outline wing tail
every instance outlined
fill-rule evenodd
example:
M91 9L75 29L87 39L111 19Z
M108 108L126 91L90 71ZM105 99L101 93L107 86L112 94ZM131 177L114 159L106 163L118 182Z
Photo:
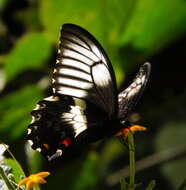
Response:
M137 103L142 94L144 90L150 75L151 67L150 63L146 62L141 66L139 71L131 84L123 91L118 95L118 118L123 118L127 117L128 114L133 108Z

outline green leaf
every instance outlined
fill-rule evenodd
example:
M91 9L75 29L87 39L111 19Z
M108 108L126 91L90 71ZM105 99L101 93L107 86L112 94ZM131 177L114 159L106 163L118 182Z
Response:
M18 183L20 179L20 177L25 177L25 174L21 166L14 156L12 152L10 151L9 147L6 147L7 152L9 153L9 157L10 157L12 158L7 158L3 157L3 162L5 162L7 166L8 165L11 169L11 171L13 175L14 181ZM8 146L6 145L4 144L4 146Z
M185 35L186 29L185 21L186 15L186 6L185 1L181 0L163 0L157 3L157 0L138 0L136 4L129 22L125 28L124 27L120 43L123 48L123 56L130 60L136 61L137 60L142 60L148 57L157 52L164 47L169 43L176 39L183 37Z
M54 1L50 0L40 0L40 16L47 33L49 37L55 41L58 36L58 31L62 24L67 23L74 23L80 25L84 27L96 36L104 45L109 43L113 45L115 43L116 39L120 39L118 34L120 34L121 26L124 27L127 22L128 24L129 17L132 11L135 6L136 0L127 1L117 0L116 1L108 0L103 2L98 0L93 1L79 0L80 1L73 0L62 2L64 1L58 0ZM52 24L53 27L51 27L51 22Z
M5 183L8 189L9 190L15 190L15 189L11 183L9 179L5 174L5 173L0 165L0 177Z
M4 57L5 68L6 76L7 80L12 80L15 76L23 71L24 71L31 68L38 68L42 67L45 62L49 57L51 53L51 45L44 35L41 33L34 32L36 33L30 33L23 36L16 44L12 51Z
M4 160L6 164L12 168L12 173L14 176L15 181L18 183L21 179L21 177L25 177L25 175L21 167L17 161L13 159L7 159L5 158Z
M150 182L146 189L144 190L153 190L156 184L156 182L157 181L154 180L150 181Z
M50 0L41 0L40 3L40 16L44 26L45 26L47 35L51 40L56 41L56 39L58 39L59 30L62 24L67 23L76 23L80 25L88 26L92 25L92 29L94 27L96 31L100 22L98 22L98 16L100 16L96 13L99 12L101 7L100 6L100 1L97 0L93 1L80 0L78 1L64 1L58 0L54 1ZM52 22L52 26L51 28L51 24Z
M0 10L2 10L6 4L7 2L8 4L9 0L0 0Z
M33 108L35 106L36 102L42 98L42 94L40 89L39 89L34 86L29 86L10 94L7 96L1 99L0 110L1 119L0 132L1 136L1 140L7 141L9 139L13 140L19 137L25 132L27 125L28 125L31 118L29 113Z

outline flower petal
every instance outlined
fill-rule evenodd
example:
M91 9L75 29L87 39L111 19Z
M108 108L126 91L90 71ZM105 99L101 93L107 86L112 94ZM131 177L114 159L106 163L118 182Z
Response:
M133 133L137 131L144 131L147 129L143 126L138 125L134 125L126 128L124 128L120 130L116 133L116 136L122 136L127 137L129 133L130 130L132 133Z
M18 184L19 187L22 186L22 185L27 183L29 179L27 176L26 178L22 179Z
M36 175L43 178L48 177L46 176L50 175L50 172L40 172L36 174L34 175Z
M21 180L18 184L18 186L20 186L26 184L26 190L30 190L30 188L31 188L36 184L40 183L42 184L47 182L45 181L47 180L43 179L49 175L51 174L48 172L38 172L40 173L33 174L28 177L25 178Z
M37 181L36 179L35 183L42 183L42 184L46 183L46 180L41 177L37 177Z
M120 130L116 133L116 136L122 136L127 137L130 129L128 128L124 128Z
M130 127L130 130L135 132L136 131L145 131L147 129L143 126L138 125L134 125Z
M26 189L24 190L29 190L33 187L35 183L34 182L30 180L30 182L29 180L26 184Z

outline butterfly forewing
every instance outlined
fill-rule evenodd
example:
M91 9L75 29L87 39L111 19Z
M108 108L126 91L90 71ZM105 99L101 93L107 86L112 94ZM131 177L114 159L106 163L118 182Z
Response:
M102 109L107 113L109 117L113 117L117 111L116 86L116 82L112 67L108 58L104 51L100 45L92 35L80 27L70 24L64 24L61 32L60 43L56 65L54 70L53 81L53 90L55 94L66 95L79 98L84 99L94 104L98 107Z
M127 116L136 104L141 96L143 92L149 77L151 67L149 63L144 63L146 64L142 65L139 71L131 84L124 90L118 95L118 118L126 118Z

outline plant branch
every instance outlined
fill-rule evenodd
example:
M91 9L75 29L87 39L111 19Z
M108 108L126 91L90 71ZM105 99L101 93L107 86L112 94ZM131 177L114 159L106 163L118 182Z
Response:
M157 153L155 153L140 160L136 162L136 172L138 172L145 169L156 165L161 164L165 162L173 160L184 155L186 155L186 146L184 145L180 146L179 146ZM119 183L120 178L127 177L129 176L129 168L128 166L121 169L107 177L107 181L106 181L108 185L113 186Z

